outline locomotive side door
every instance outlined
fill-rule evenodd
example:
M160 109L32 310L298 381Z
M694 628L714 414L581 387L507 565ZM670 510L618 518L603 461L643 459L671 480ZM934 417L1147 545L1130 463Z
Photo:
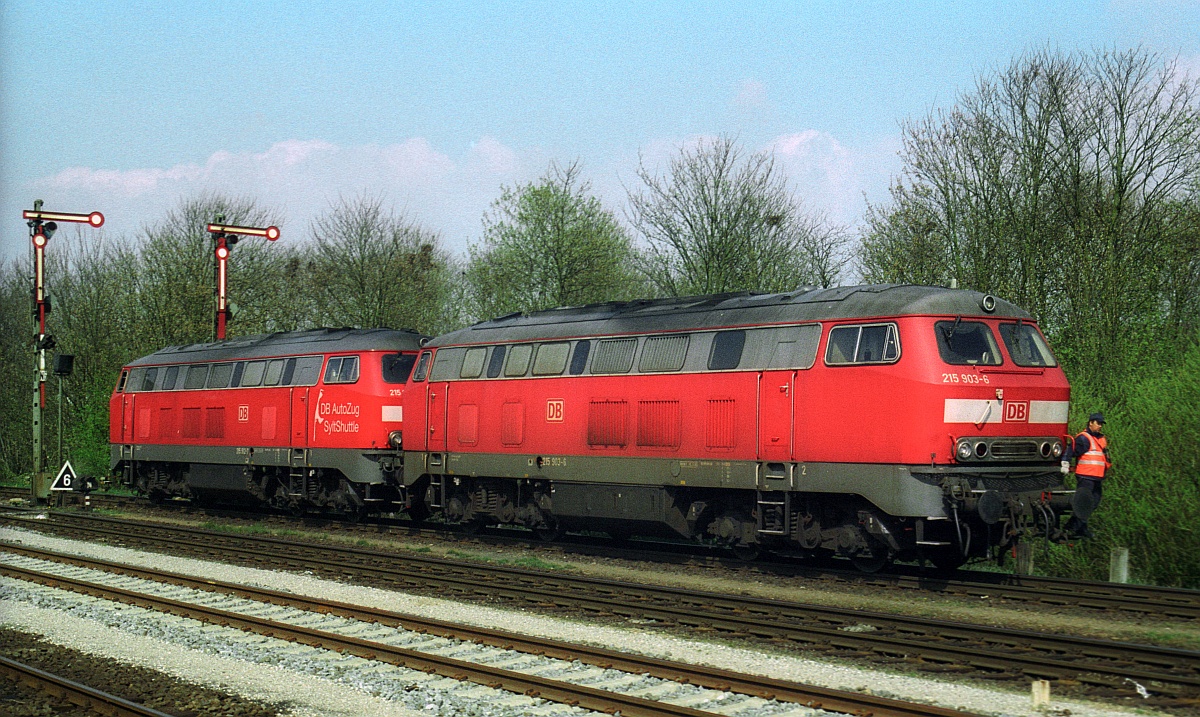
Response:
M291 434L290 447L295 448L304 448L309 445L308 436L309 415L311 411L309 404L309 397L310 389L306 387L292 387L290 399L291 407Z
M796 380L796 370L786 371L763 371L759 377L759 461L786 461L791 458L794 420L793 402Z
M430 382L427 389L428 421L428 451L440 452L446 450L446 433L447 411L449 383L443 382L434 383Z
M122 433L122 443L135 443L134 425L135 407L134 402L136 394L127 393L122 396L123 400Z

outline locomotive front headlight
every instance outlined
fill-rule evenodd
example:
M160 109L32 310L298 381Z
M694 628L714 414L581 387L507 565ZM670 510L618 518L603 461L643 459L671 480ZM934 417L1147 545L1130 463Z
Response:
M1051 457L1052 449L1050 442L1042 442L1039 447L1039 452L1043 458L1047 458Z
M987 443L981 441L976 443L974 447L974 452L977 458L983 458L987 456L989 448Z
M398 450L402 448L402 431L396 430L389 433L388 439L389 445Z
M973 454L972 449L969 443L965 441L958 442L957 451L958 460L969 460Z
M1063 454L1064 450L1063 444L1057 440L1053 442L1051 449L1051 455L1056 459L1060 458Z

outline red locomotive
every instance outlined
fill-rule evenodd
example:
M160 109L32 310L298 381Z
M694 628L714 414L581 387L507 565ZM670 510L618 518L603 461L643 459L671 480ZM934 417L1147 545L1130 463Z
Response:
M251 497L281 508L330 510L356 516L366 512L393 511L405 507L405 494L400 483L402 397L422 336L408 331L327 329L245 337L211 343L166 348L124 366L110 402L110 436L113 470L121 470L125 483L152 498L187 497L195 499Z
M876 569L891 559L925 556L940 566L954 566L1029 536L1052 534L1071 500L1060 473L1070 385L1030 315L1013 304L976 292L913 286L882 285L813 289L770 295L738 294L604 304L505 316L439 337L424 346L404 395L403 479L420 511L437 508L451 524L521 524L548 537L563 529L604 531L614 536L661 534L726 543L745 555L761 549L849 556L863 569Z

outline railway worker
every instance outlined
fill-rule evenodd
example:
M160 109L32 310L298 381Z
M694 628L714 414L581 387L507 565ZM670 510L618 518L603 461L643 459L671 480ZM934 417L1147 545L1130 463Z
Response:
M1073 507L1073 515L1065 526L1066 530L1079 537L1090 538L1094 536L1087 523L1091 514L1101 502L1103 480L1107 471L1111 466L1106 438L1103 433L1105 420L1101 412L1090 414L1086 430L1076 435L1072 448L1072 455L1077 457L1076 470L1077 485Z

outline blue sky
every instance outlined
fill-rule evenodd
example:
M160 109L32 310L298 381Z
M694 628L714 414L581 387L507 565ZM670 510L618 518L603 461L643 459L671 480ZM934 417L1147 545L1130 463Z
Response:
M22 256L28 241L19 213L39 197L54 211L105 212L107 236L131 239L183 199L207 192L252 197L278 215L286 240L302 240L311 219L339 198L370 194L441 234L446 247L458 253L479 237L482 214L504 186L542 176L549 162L580 160L597 193L620 215L640 161L656 167L695 138L731 133L751 151L771 150L805 204L848 226L860 221L866 201L886 201L888 182L899 171L900 123L953 103L956 95L1026 50L1049 46L1067 51L1143 46L1178 61L1194 77L1200 75L1200 1L860 3L458 3L435 7L405 3L43 2L7 0L0 5L0 217L7 217L0 257Z

